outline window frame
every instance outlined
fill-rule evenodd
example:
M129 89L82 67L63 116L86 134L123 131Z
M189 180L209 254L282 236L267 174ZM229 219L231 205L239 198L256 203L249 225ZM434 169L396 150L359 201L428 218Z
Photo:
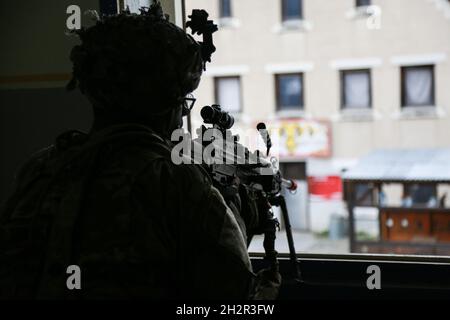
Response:
M349 266L357 266L360 270L365 270L366 264L382 264L383 269L393 266L403 270L405 265L421 269L411 273L399 272L394 273L396 277L405 275L403 283L408 283L413 282L424 286L433 285L445 287L450 293L450 285L441 284L443 279L448 279L434 275L438 274L434 269L440 267L450 267L450 257L436 256L405 255L389 254L372 254L350 253L339 254L327 253L297 253L296 255L304 266L316 262L318 266L323 266L324 271L329 270L335 270L342 271L335 277L337 283L346 283L342 280L348 281L347 277L341 276L341 273L348 276L347 268L338 268L337 263L344 263L348 262ZM286 264L286 268L282 269L290 270L289 253L279 253L280 262ZM254 253L250 252L249 254L252 260L260 260L262 263L264 254ZM362 283L358 272L354 272L354 283L358 285ZM319 270L317 279L321 281L324 273L315 266L310 270ZM240 95L242 98L242 84L241 77L237 76L240 80ZM423 291L420 291L418 297L423 297ZM306 95L302 89L303 99L305 103L304 95ZM216 93L217 87L216 82L214 84ZM432 79L435 81L435 71ZM223 76L219 76L215 78L226 78ZM370 292L364 287L364 292ZM399 279L395 278L398 286ZM302 17L304 12L302 3ZM303 74L302 76L302 83L304 84ZM243 105L241 101L241 109L243 109ZM379 290L383 293L387 290ZM395 292L395 298L399 295ZM305 277L307 282L309 277ZM422 276L427 277L424 280Z
M372 72L370 68L366 68L364 69L350 69L340 70L340 109L343 110L370 110L373 108L373 104L372 81ZM368 74L369 82L369 102L368 106L362 107L350 107L346 105L345 92L345 75L351 73L366 73Z
M277 112L290 111L304 111L305 109L305 97L304 82L305 84L304 77L304 72L292 72L288 73L278 73L274 75L275 86L276 110ZM301 108L283 108L280 103L280 93L281 95L280 87L279 78L283 76L300 76L301 91L300 94L300 102L299 107Z
M428 64L424 65L416 65L400 66L400 74L401 106L402 108L417 107L431 107L436 105L436 97L435 74L435 64ZM430 69L432 78L431 91L431 103L419 104L406 104L406 76L407 70L416 69Z
M303 0L281 0L281 16L282 22L290 21L295 20L302 20L304 19ZM298 1L300 5L300 14L298 17L294 18L287 18L289 17L287 13L286 2L287 1Z
M239 83L239 99L240 107L238 111L226 111L232 114L241 114L243 111L243 96L241 76L239 75L228 75L226 76L215 76L214 79L214 100L218 105L219 103L219 97L220 95L219 90L219 86L218 84L220 80L225 79L237 79Z
M315 299L361 299L374 299L374 291L378 291L377 298L399 299L399 297L420 299L426 298L447 298L450 293L450 279L447 275L450 269L450 257L436 256L422 256L379 254L332 254L310 253L297 253L301 274L302 282L294 281L292 262L288 253L278 253L278 259L282 276L284 280L278 299L300 300ZM368 290L367 280L370 275L367 271L368 266L377 265L381 271L381 290ZM263 253L249 253L255 272L267 267Z

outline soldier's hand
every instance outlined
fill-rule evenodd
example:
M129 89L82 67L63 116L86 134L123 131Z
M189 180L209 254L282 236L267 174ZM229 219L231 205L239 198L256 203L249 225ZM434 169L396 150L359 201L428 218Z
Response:
M279 293L279 289L281 285L282 279L281 275L277 269L269 268L271 269L264 269L258 272L256 279L256 284L253 298L256 300L273 300L277 298Z
M226 202L230 207L235 207L233 208L233 212L235 208L240 214L241 210L241 199L238 190L239 190L237 185L231 185L227 186L222 186L219 191L220 191Z
M242 184L239 189L239 193L242 205L241 214L244 220L247 227L248 236L251 236L255 234L255 229L259 226L260 222L259 212L258 207L258 195L253 191Z

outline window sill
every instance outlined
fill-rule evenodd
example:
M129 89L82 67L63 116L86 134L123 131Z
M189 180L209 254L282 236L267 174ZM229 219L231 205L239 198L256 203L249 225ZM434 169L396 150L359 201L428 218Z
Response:
M381 14L381 9L379 6L373 5L368 5L370 6L365 6L355 7L347 11L346 16L348 19L354 20L363 18L367 18L371 16L377 16Z
M347 253L343 254L329 253L317 253L297 252L296 256L302 261L304 260L323 261L332 261L355 262L371 262L378 261L408 263L431 264L450 264L450 256L443 256L400 254L390 254L358 253ZM253 252L249 252L249 256L252 258L264 258L264 253ZM280 252L279 255L280 259L289 259L289 254Z
M219 28L230 29L236 29L240 27L241 25L240 21L236 18L232 17L222 17L224 18L220 18L218 22L218 26Z
M310 116L303 110L278 110L280 111L276 111L276 118L307 118Z
M372 110L374 109L369 108L359 109L353 108L355 109L342 109L339 114L335 115L333 120L340 122L370 122L374 120L380 116Z
M394 114L394 118L402 120L427 119L432 119L441 118L445 117L445 113L443 109L437 106L419 106L415 107L411 106L412 107L402 107L400 112Z
M450 263L450 257L434 256L422 256L379 254L317 254L301 253L295 254L300 262L302 277L302 282L294 281L292 273L292 262L287 254L279 253L280 270L286 270L282 272L283 282L278 299L285 300L311 301L311 299L324 300L336 299L340 301L344 300L381 299L385 301L399 299L422 299L426 297L432 299L447 299L450 291L450 283L447 276ZM368 290L366 280L371 275L369 274L363 279L361 275L372 265L376 265L380 268L382 281L381 290ZM267 266L264 260L264 252L258 255L252 254L251 258L255 272Z
M278 24L273 28L273 32L278 34L294 32L304 32L312 30L312 24L310 21L302 19L295 19L291 20L288 20L284 21L280 24Z

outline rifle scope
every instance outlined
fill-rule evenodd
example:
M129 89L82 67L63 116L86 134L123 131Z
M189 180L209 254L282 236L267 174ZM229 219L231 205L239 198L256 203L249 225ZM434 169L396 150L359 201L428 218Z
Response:
M222 110L219 105L212 105L210 106L205 106L202 108L200 113L205 123L210 124L216 125L222 129L226 130L231 128L234 123L234 118L227 112Z

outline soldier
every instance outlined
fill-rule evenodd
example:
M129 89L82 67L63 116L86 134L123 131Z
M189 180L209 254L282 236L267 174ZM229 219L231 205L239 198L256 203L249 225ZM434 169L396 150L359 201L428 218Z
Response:
M266 270L254 275L247 252L245 222L252 219L239 212L239 201L230 201L228 207L223 197L200 167L192 165L174 165L171 161L171 132L182 126L182 116L188 114L185 97L199 86L203 65L200 45L182 30L168 21L158 3L138 15L127 12L102 18L92 27L77 31L82 43L72 49L73 77L68 86L71 90L77 86L92 104L95 119L90 132L69 131L59 136L53 145L35 154L24 166L17 177L15 193L9 198L0 218L0 298L202 298L275 298L281 280L278 273ZM81 271L81 290L69 290L66 285L69 265L78 265Z

